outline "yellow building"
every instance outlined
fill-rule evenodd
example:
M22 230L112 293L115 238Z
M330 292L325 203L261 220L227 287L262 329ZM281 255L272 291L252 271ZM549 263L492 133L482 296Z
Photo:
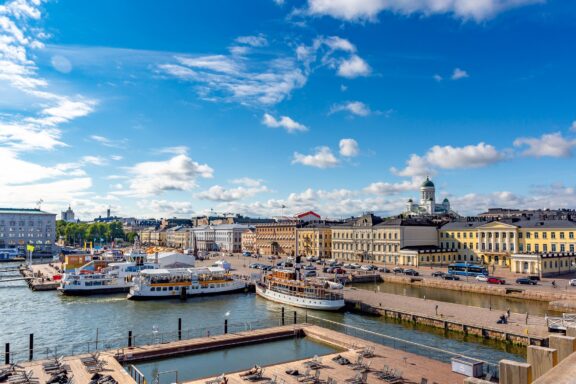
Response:
M457 262L458 252L454 249L446 249L430 246L415 246L411 247L406 247L399 251L399 263L397 264L416 267L431 266L444 267L452 263Z
M294 256L296 251L296 230L300 223L299 221L281 221L273 223L258 224L255 226L256 230L255 251L262 255Z
M574 270L569 254L575 252L576 242L575 236L576 230L576 223L568 220L513 219L486 221L481 220L452 222L441 227L439 234L441 248L454 249L458 252L458 261L480 262L489 265L496 265L510 268L512 272L521 273L537 274L541 272L545 274L562 273ZM549 254L564 254L557 260L551 260Z
M244 230L241 235L241 245L242 251L253 252L255 251L256 237L256 231L253 227L248 229Z
M332 256L332 230L327 224L321 223L310 223L297 229L298 237L298 251L299 255L306 257L312 256L330 259Z

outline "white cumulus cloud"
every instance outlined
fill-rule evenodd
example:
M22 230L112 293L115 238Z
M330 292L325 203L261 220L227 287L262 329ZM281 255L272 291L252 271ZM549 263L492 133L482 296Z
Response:
M330 110L330 113L335 113L344 111L352 114L358 116L364 117L370 115L372 112L369 106L362 102L358 101L349 101L342 103L333 105Z
M339 160L335 157L330 148L325 146L317 148L314 154L306 155L296 152L295 152L293 157L292 164L301 164L307 166L319 168L323 169L337 166L339 164Z
M576 145L576 140L566 138L559 132L555 132L557 133L545 134L538 138L528 137L517 138L514 142L514 146L523 148L528 147L521 153L526 156L545 157L570 157L572 154L572 150Z
M466 71L459 68L455 68L452 73L451 78L453 80L458 80L462 79L470 77L469 76L469 75Z
M359 153L359 146L357 141L353 139L349 138L344 138L346 139L341 139L339 143L339 152L341 156L348 157L354 157L358 155Z
M348 78L365 77L371 74L371 69L364 59L356 55L354 55L348 59L342 61L338 68L337 74L342 77Z
M287 132L291 133L300 132L304 132L308 130L306 126L295 121L291 118L287 116L282 116L278 119L268 113L264 113L262 120L262 124L272 128L284 128Z

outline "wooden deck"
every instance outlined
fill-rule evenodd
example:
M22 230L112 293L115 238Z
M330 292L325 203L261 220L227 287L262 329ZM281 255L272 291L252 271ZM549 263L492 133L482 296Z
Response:
M136 384L136 382L131 378L118 361L114 358L112 353L104 352L100 354L100 359L106 362L104 371L100 372L103 375L110 375L120 384ZM64 358L64 364L69 366L75 384L84 384L89 383L93 374L88 372L80 359L91 356L87 354L83 355L73 356ZM42 364L48 360L40 360L31 362L19 364L21 366L27 371L32 371L34 378L39 379L40 384L46 383L50 379L50 375L44 372Z
M427 379L429 384L459 384L463 382L464 376L452 372L449 364L390 348L361 339L316 326L308 326L302 329L305 335L314 339L343 349L343 352L322 356L321 360L323 365L320 371L320 378L325 383L329 377L335 380L338 384L343 384L354 377L359 371L353 369L349 366L342 366L331 360L338 355L345 357L354 363L358 356L358 352L365 347L373 347L375 351L375 356L365 360L369 362L371 371L368 375L368 384L385 384L385 381L379 379L375 373L385 366L401 371L404 379L401 383L408 384L420 384L423 377ZM264 367L264 377L271 379L275 378L277 383L299 384L298 377L289 375L285 371L289 369L296 369L302 373L307 369L303 362L311 360L309 359ZM244 371L225 374L229 384L246 384L251 382L242 379L240 375ZM188 384L203 384L207 381L215 379L214 377L184 382ZM258 365L258 360L253 362Z

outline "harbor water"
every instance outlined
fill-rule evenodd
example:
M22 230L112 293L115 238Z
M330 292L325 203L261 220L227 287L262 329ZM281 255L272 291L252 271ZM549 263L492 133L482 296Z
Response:
M183 302L177 299L137 302L125 300L125 295L110 295L87 297L65 297L55 292L31 292L23 282L4 283L0 291L0 302L2 325L0 333L0 344L11 343L11 350L23 356L27 356L29 334L34 333L36 357L41 358L44 352L49 357L71 344L77 345L76 353L87 352L82 343L88 344L98 338L100 348L115 347L113 339L120 340L125 345L129 330L135 335L150 335L154 332L158 334L177 331L178 318L182 319L182 329L200 329L210 327L222 328L225 320L244 329L249 329L257 322L267 322L271 325L278 324L281 306L252 294L239 294L194 298ZM382 318L349 313L309 312L315 316L391 336L451 351L491 362L507 359L523 360L522 349L515 349L509 345L489 341L468 339L460 335L446 335L434 329L400 323ZM286 307L286 322L291 321L294 308ZM301 322L307 314L299 309L298 317Z

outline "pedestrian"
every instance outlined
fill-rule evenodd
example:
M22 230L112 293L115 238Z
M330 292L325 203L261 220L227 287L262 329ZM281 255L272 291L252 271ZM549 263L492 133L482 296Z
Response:
M436 304L435 309L436 317L438 314L438 308L439 308L438 304Z
M525 322L526 326L528 323L529 315L528 311L526 314Z
M556 288L556 283L554 279L552 282L553 289L554 288Z
M508 308L506 312L507 313L507 317L509 320L510 316L510 308Z

